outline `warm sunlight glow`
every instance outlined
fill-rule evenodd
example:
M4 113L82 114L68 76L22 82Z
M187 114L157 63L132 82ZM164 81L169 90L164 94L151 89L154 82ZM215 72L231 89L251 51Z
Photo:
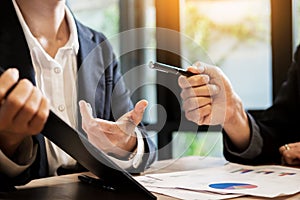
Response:
M243 20L248 17L253 13L264 13L268 16L269 12L265 7L259 7L259 5L261 5L258 0L225 0L227 1L221 0L211 1L205 0L207 1L201 1L201 7L198 3L198 8L200 13L202 13L208 17L213 21L216 23L225 24L232 24L237 23ZM193 1L191 2L195 3L198 1Z

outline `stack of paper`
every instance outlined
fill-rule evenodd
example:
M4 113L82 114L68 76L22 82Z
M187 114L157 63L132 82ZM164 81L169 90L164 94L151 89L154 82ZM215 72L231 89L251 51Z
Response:
M143 176L134 177L150 191L182 199L197 199L201 200L208 199L225 199L243 195L266 197L270 198L285 195L295 194L300 191L300 169L293 168L274 165L252 166L242 165L233 163L229 163L225 165L217 167L186 171L168 173L152 174L147 174Z

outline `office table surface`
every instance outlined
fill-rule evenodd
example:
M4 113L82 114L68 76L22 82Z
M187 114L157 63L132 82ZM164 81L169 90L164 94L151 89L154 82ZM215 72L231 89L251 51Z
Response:
M18 187L18 191L11 195L4 198L0 194L0 199L36 199L41 200L45 199L49 200L68 199L72 200L77 199L87 199L91 200L91 197L87 196L89 195L90 186L79 182L78 177L79 174L72 174L68 175L60 176L34 180L27 184L28 185ZM149 169L144 173L159 173L179 171L190 170L223 165L225 162L225 160L221 158L212 158L207 162L201 162L202 157L191 157L187 158L183 158L175 160L168 160L158 161ZM273 198L271 199L280 200L300 200L300 192L298 194ZM235 198L231 200L266 200L271 198L264 198L256 197L244 196L242 197ZM159 200L173 200L177 198L169 197L164 195L153 193L157 198ZM84 174L93 176L90 172L85 172ZM102 199L98 195L97 199ZM109 193L103 193L109 196ZM210 166L206 165L208 162ZM207 163L205 165L201 163ZM82 192L77 192L80 190Z

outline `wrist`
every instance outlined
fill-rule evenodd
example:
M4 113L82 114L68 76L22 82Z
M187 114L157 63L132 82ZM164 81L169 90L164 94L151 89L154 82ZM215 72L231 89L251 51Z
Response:
M250 130L248 118L247 114L244 109L241 99L235 94L234 95L234 96L227 106L227 115L223 128L235 146L241 150L246 148L249 144L250 140Z
M18 149L19 145L23 142L26 137L14 137L16 136L11 133L7 132L1 132L0 135L0 148L3 153L8 157L11 158L14 154L17 149Z
M118 159L125 160L126 160L134 153L137 148L137 140L136 136L130 136L126 142L118 145L111 149L113 151L108 152L108 155L112 156Z

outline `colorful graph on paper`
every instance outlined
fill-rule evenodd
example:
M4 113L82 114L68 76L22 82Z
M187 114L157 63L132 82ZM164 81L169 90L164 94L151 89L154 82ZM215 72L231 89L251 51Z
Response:
M210 184L209 187L216 189L226 189L231 190L244 189L248 189L257 188L257 186L255 185L243 183L213 183L215 184Z
M185 190L202 191L207 191L219 194L240 194L249 195L272 198L278 196L294 194L300 191L300 169L276 165L272 165L250 166L233 163L229 163L223 166L211 168L207 168L195 170L181 171L169 173L151 174L147 178L151 180L147 182L147 186L151 187L164 188L168 189L173 188ZM185 199L191 199L190 197Z

